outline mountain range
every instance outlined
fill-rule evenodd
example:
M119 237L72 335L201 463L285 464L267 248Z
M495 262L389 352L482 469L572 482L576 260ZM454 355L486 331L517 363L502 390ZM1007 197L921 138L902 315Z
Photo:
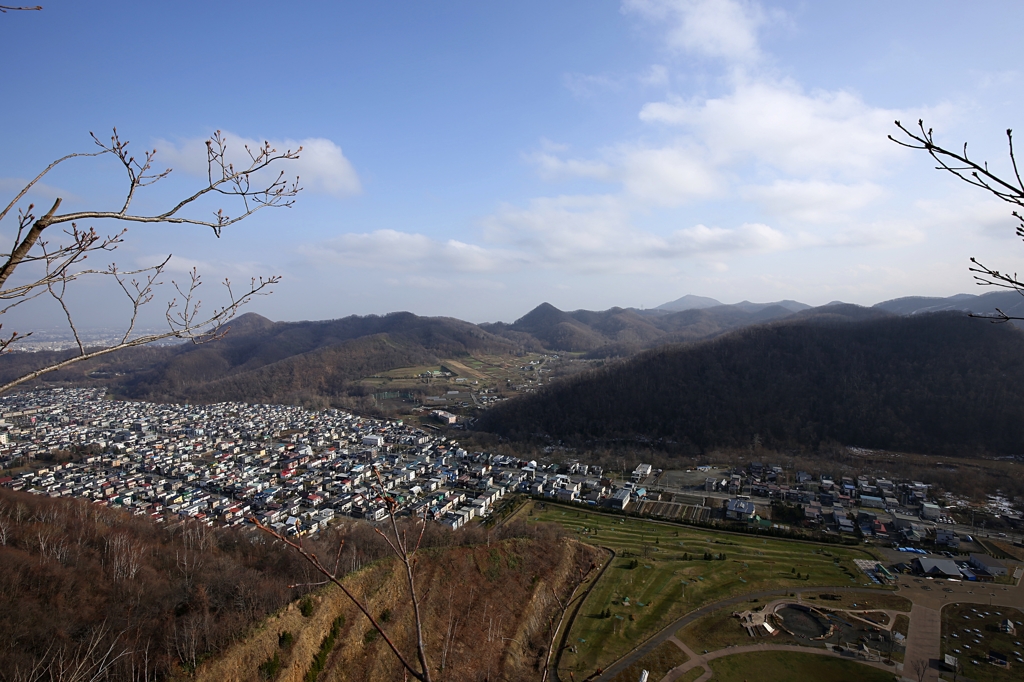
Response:
M528 352L572 353L583 359L610 361L615 370L637 378L640 385L650 385L656 379L643 377L652 357L694 357L741 342L771 344L782 329L840 347L839 337L860 333L853 324L884 320L890 325L900 317L955 319L992 335L1010 331L1006 325L992 325L966 319L963 312L986 313L998 308L1009 314L1024 313L1021 297L1013 291L942 298L909 297L887 301L871 307L835 304L813 308L794 301L724 305L712 299L689 296L651 310L613 308L603 311L563 311L545 302L512 323L473 324L452 318L419 316L406 312L307 322L274 322L251 312L235 319L226 337L213 343L130 349L46 375L35 384L103 386L116 396L140 400L203 403L236 400L265 403L301 403L320 408L332 404L367 409L367 379L395 369L436 365L453 360L484 356L518 356ZM572 432L545 428L543 420L531 426L503 408L492 413L509 415L507 426L488 426L506 433L599 438L640 433L618 425L606 433L583 427ZM67 352L8 353L0 357L0 380L8 380L71 354ZM787 386L796 375L814 384L833 379L845 381L843 371L855 372L849 357L837 355L828 374L811 375L790 367L779 377L757 374L763 381ZM716 441L684 432L655 430L662 438L687 438L699 448ZM964 343L957 347L969 363L994 361L977 359L984 346ZM687 395L691 386L704 386L691 377L660 368L680 380L676 391ZM809 431L818 440L848 433L830 428ZM733 391L769 393L750 384L734 385L722 379ZM796 437L793 430L782 429L775 440L780 443ZM736 443L751 435L741 429L724 439ZM820 330L836 323L835 339L827 340ZM961 333L941 326L930 328L937 335ZM988 376L995 370L987 364L978 376ZM617 386L622 379L599 374ZM823 357L820 352L805 348L810 357ZM579 417L567 418L565 424L579 423ZM741 376L754 370L736 367ZM556 395L557 385L542 396ZM833 399L821 394L821 405ZM603 395L595 383L593 395ZM981 447L996 448L986 440Z

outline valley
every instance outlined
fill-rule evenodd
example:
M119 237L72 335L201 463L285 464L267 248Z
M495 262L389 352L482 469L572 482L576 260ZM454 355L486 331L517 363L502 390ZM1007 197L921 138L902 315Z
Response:
M397 560L373 533L395 515L405 530L422 518L429 529L417 561L431 663L445 679L633 680L644 669L656 679L741 679L760 666L786 674L868 680L875 673L911 677L917 661L930 663L924 678L935 680L942 665L929 621L949 603L1018 606L1022 533L1019 389L1024 383L1024 341L1014 327L989 325L925 300L877 306L715 306L679 311L560 311L544 304L512 325L482 325L402 314L314 323L279 323L246 315L215 345L143 349L56 374L4 399L0 483L15 496L0 504L5 553L19 565L82 566L102 555L100 534L76 554L59 530L40 532L52 512L15 513L30 498L64 504L80 497L170 535L160 560L195 523L246 555L263 542L254 522L327 553L340 540L343 579L407 650L413 621ZM168 600L149 605L172 628L149 633L166 644L153 673L162 678L283 682L397 678L399 664L355 606L333 587L319 585L280 545L258 568L279 596L246 610L230 612L225 559L199 559L212 573L170 572L159 590ZM23 614L52 602L21 573L13 593ZM86 619L78 632L98 632L133 661L141 650ZM43 355L0 356L0 371L20 372ZM931 581L934 566L963 576L950 588ZM1006 577L986 573L974 564L979 555L1008 568ZM134 627L110 593L105 618ZM203 613L210 632L184 646L181 633L196 631ZM24 660L56 665L49 653L27 647ZM825 639L802 637L800 627L832 633ZM974 656L967 665L993 665Z

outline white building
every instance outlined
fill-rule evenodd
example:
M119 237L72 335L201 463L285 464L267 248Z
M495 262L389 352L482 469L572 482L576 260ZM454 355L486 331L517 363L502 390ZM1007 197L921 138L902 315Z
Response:
M631 478L633 482L639 482L643 480L652 473L652 465L644 463L640 463L632 473Z

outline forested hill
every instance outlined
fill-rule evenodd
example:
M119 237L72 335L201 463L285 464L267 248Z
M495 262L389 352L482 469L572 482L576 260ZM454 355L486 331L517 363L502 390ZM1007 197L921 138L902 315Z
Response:
M206 344L130 349L46 375L44 382L64 382L80 385L104 385L117 395L144 400L212 402L234 400L271 403L291 403L317 399L323 401L350 394L357 379L396 368L438 363L440 359L465 356L475 353L516 353L521 345L489 333L475 325L451 318L422 317L407 313L349 317L335 320L304 322L275 322L251 313L237 318L224 338ZM61 357L60 353L39 352L0 356L0 379L6 380Z
M786 307L790 302L771 304L752 304L745 302L733 305L719 305L675 311L667 310L638 311L633 309L613 308L603 311L580 310L565 312L547 303L542 304L511 324L500 323L480 324L481 329L520 343L532 343L537 346L556 351L582 352L591 358L624 357L666 343L692 341L714 337L733 329L788 317L801 308ZM712 299L702 299L716 304Z
M996 325L952 312L904 317L876 317L854 321L842 314L812 317L745 329L702 344L664 347L567 380L538 393L511 400L487 412L479 422L482 429L519 438L542 436L574 442L646 439L670 441L697 452L720 446L746 446L757 437L767 446L815 448L828 440L848 445L919 452L966 454L975 452L1018 453L1024 450L1024 333L1007 325Z

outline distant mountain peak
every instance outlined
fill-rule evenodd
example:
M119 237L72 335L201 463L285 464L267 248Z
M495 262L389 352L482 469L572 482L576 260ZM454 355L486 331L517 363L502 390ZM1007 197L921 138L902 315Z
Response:
M238 316L227 323L225 326L229 327L233 333L255 333L265 331L276 324L271 320L263 316L253 312L248 312Z
M679 312L687 310L708 308L722 305L722 303L716 299L688 294L674 301L668 302L656 307L655 310L663 310L671 312Z
M551 322L555 320L561 320L567 318L568 314L547 302L543 302L532 310L514 322L513 324L520 326Z

